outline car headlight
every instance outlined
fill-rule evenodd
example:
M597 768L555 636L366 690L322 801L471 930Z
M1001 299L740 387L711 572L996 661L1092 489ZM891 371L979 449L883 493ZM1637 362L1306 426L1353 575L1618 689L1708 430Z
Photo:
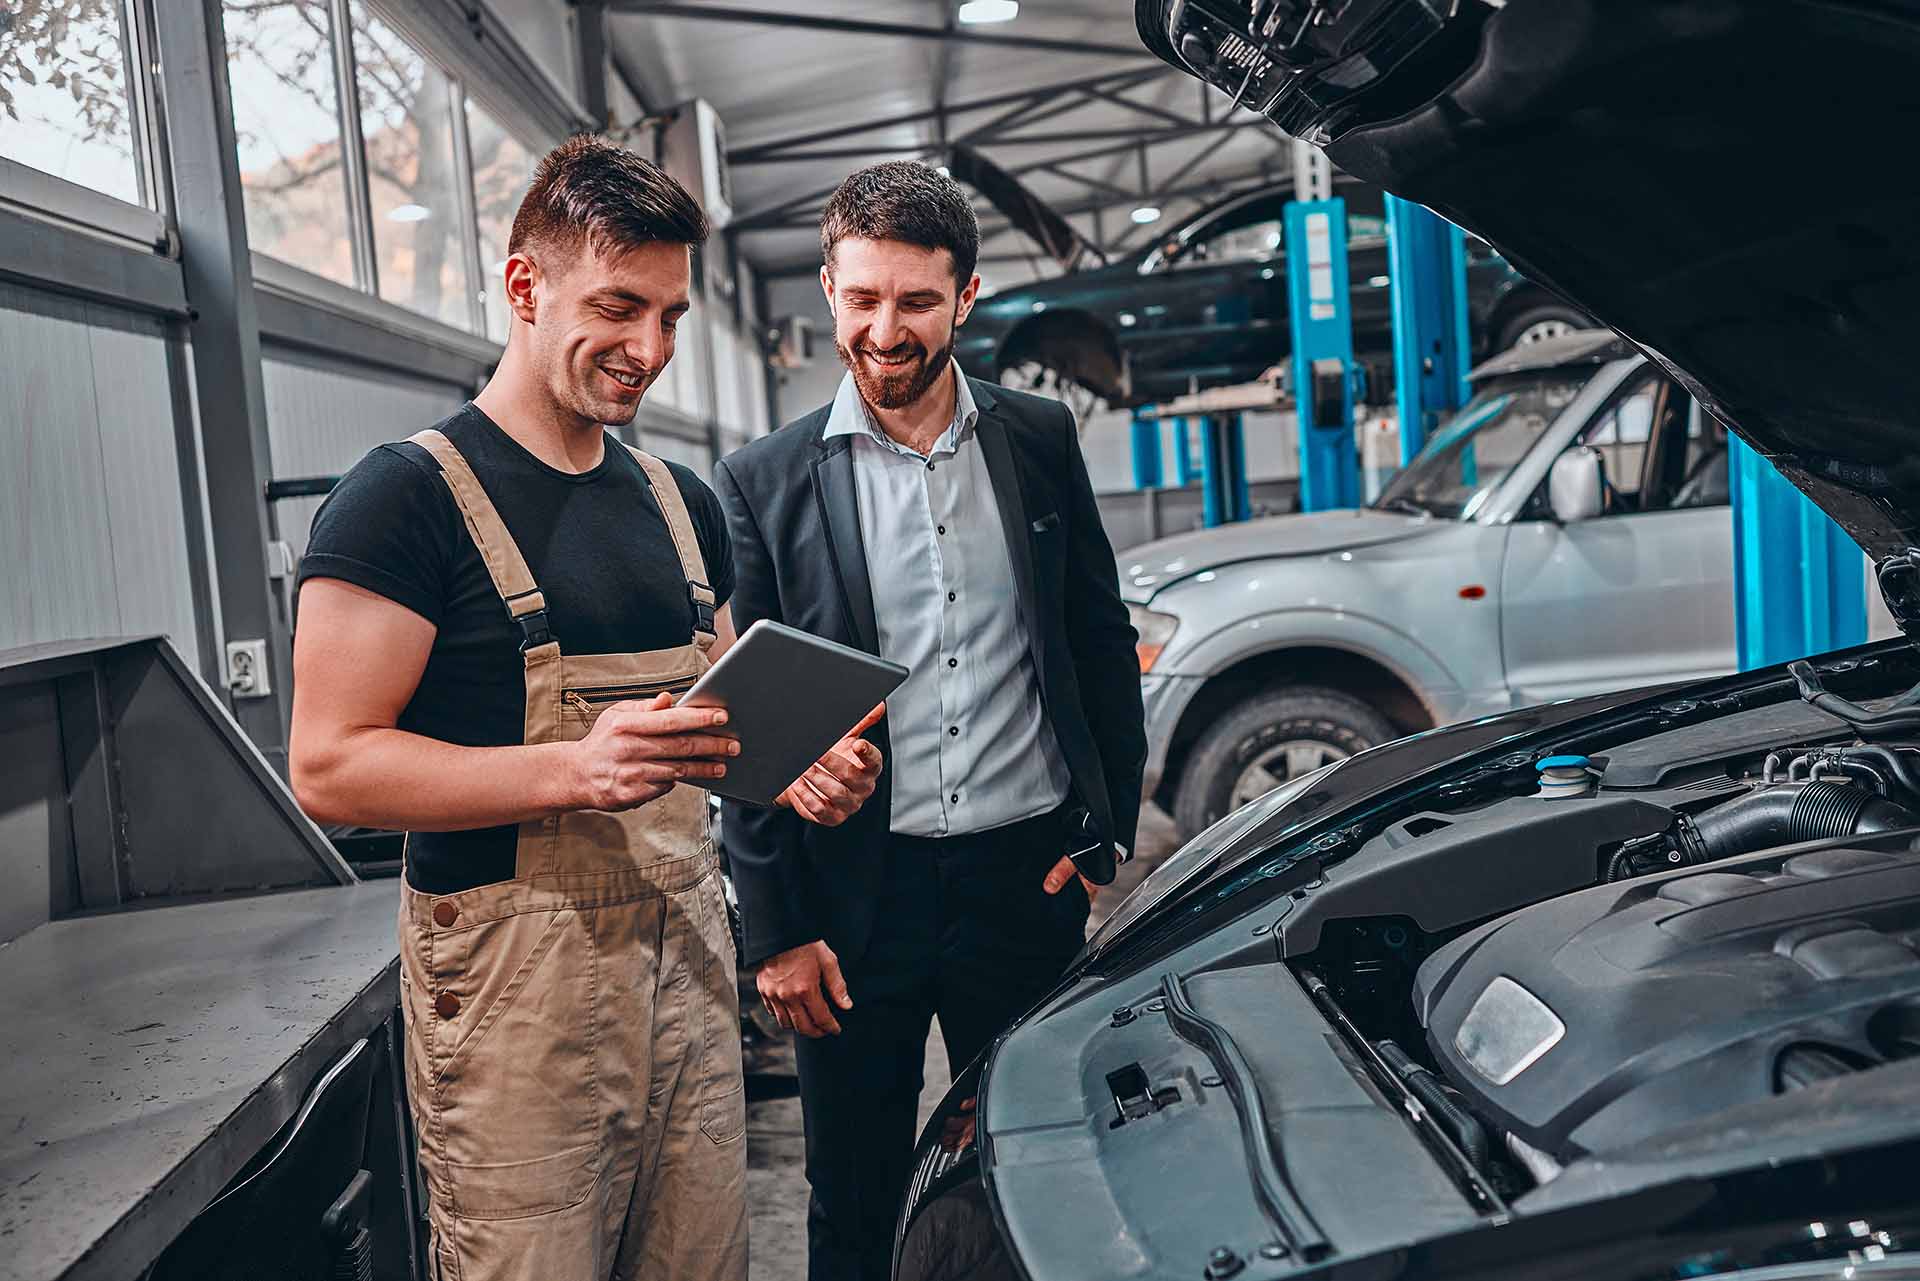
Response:
M1129 618L1138 636L1136 647L1142 674L1149 673L1178 628L1179 620L1176 616L1152 610L1140 605L1129 605Z

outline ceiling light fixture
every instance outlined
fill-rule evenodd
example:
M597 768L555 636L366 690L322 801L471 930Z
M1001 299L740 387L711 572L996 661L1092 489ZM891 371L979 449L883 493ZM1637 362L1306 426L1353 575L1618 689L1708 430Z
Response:
M1134 209L1131 214L1132 222L1139 225L1147 225L1158 221L1161 217L1161 211L1157 206L1146 205Z
M957 18L960 23L970 25L1001 23L1012 20L1018 15L1019 7L1017 0L966 0L957 10Z
M395 207L386 215L388 220L405 223L418 222L428 219L432 213L427 207L417 204L409 203Z

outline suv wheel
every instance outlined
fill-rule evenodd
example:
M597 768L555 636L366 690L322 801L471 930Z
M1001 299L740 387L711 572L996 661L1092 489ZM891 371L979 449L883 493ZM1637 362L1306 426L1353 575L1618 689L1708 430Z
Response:
M1371 706L1348 694L1321 687L1295 686L1256 695L1238 704L1203 733L1185 767L1175 796L1174 817L1184 839L1191 837L1239 807L1290 780L1399 736L1390 723Z
M1523 346L1559 337L1592 327L1592 322L1577 311L1563 304L1545 303L1529 307L1514 316L1503 325L1493 349L1496 354L1517 346Z

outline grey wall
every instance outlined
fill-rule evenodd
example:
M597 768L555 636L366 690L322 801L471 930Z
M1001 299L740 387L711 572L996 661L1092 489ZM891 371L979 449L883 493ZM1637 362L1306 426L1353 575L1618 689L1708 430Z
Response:
M439 382L407 379L363 366L322 360L270 347L261 362L274 478L340 475L378 444L403 439L449 415L467 399L464 389ZM289 544L296 559L303 554L314 513L321 498L284 500L275 505L280 537Z
M195 616L167 340L159 321L14 286L0 285L0 519L0 649L70 638L163 632L195 666L201 642Z
M777 370L774 412L777 423L784 424L832 401L844 371L833 349L833 325L817 277L810 275L802 277L781 277L767 281L769 325L791 315L804 315L814 322L814 360L809 366L792 370Z

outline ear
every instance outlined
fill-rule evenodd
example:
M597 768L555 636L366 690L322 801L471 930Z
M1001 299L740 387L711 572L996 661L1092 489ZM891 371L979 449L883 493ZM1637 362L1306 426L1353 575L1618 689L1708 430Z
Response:
M536 322L542 274L537 264L525 252L511 254L504 265L503 274L507 303L514 315L524 323L531 325Z
M821 286L831 312L833 308L835 299L835 288L829 265L823 263L819 277Z
M981 277L976 272L968 281L962 289L956 301L956 326L964 323L968 317L978 296L981 285Z

